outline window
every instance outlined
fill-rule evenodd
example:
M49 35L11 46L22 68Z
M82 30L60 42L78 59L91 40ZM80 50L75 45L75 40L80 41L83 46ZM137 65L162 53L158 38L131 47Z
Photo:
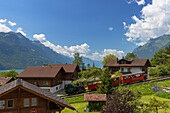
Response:
M37 98L32 98L32 106L37 106Z
M46 85L49 85L48 82L49 81L46 81Z
M37 85L37 83L38 82L34 81L34 85Z
M8 100L7 103L7 108L13 108L14 106L14 100Z
M0 100L0 109L5 109L5 100Z
M47 82L43 81L43 85L46 85L46 83Z
M24 107L29 107L30 103L30 99L29 98L25 98L24 101Z
M58 90L58 86L57 85L56 90Z
M121 68L121 72L124 72L124 68Z

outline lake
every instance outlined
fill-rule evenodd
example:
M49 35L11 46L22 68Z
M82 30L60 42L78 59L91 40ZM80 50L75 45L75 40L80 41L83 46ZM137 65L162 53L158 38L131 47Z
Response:
M10 69L12 70L16 70L19 74L23 71L25 70L23 69ZM4 72L9 71L11 70L0 70L0 72Z

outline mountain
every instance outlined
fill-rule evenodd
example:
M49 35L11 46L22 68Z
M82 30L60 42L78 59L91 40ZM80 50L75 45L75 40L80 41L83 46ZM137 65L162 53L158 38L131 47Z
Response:
M59 64L72 63L72 62L74 59L57 53L55 52L51 49L45 46L38 41L34 41L30 40L21 34L22 33L8 32L9 33L0 32L0 70L13 69L23 69L29 66L41 66L44 64ZM83 57L83 62L84 62L86 66L88 63L92 66L93 65L93 61L91 59ZM102 63L98 61L94 61L96 67L102 67Z
M151 39L144 45L142 46L137 47L139 48L134 49L133 53L137 55L138 58L149 58L149 59L153 57L155 53L156 52L160 50L161 49L165 49L165 46L166 48L169 44L170 46L170 35L164 35L157 38L153 39Z
M0 70L5 69L23 69L29 66L42 66L43 64L54 63L58 64L59 63L72 63L71 58L67 57L57 53L50 49L51 48L46 47L38 41L32 41L27 38L20 33L8 32L9 33L0 32Z

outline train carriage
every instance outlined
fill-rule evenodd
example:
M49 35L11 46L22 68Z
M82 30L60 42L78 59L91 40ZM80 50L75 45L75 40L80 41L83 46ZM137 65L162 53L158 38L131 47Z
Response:
M112 85L117 86L121 83L125 83L126 84L139 81L143 81L147 79L147 74L146 76L144 72L140 72L138 73L133 73L124 75L118 76L111 77L112 80L113 78L113 82ZM98 86L102 84L101 80L94 80L92 81L88 81L87 84L88 90L96 90L98 88L100 87Z
M125 83L129 83L139 81L144 80L144 73L134 73L130 74L122 75L122 82Z

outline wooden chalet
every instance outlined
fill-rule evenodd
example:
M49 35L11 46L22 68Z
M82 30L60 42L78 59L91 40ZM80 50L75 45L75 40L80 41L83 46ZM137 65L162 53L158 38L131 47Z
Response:
M78 73L80 70L77 64L50 64L46 65L38 67L29 67L27 68L16 77L24 80L37 86L47 90L53 93L58 91L65 88L63 87L67 84L72 83L73 80L78 79Z
M99 111L103 109L103 105L107 104L106 103L107 97L106 99L106 94L84 94L84 101L88 101L89 102L88 106L87 111Z
M10 82L14 80L14 78L10 77L0 77L0 86L5 85L5 84Z
M121 73L126 74L141 72L145 72L146 75L148 72L148 67L152 66L151 65L150 61L148 60L150 59L114 59L109 61L102 67L108 67L112 74L113 74L117 71L120 70Z
M55 67L63 67L63 68L65 71L64 75L62 77L64 83L66 84L73 83L71 82L78 79L78 72L80 72L79 66L76 64L48 64L48 66Z
M21 79L17 79L17 80L11 82L5 85L0 87L0 113L52 113L57 112L61 113L62 110L66 107L72 110L77 110L59 97L52 93L42 89Z

